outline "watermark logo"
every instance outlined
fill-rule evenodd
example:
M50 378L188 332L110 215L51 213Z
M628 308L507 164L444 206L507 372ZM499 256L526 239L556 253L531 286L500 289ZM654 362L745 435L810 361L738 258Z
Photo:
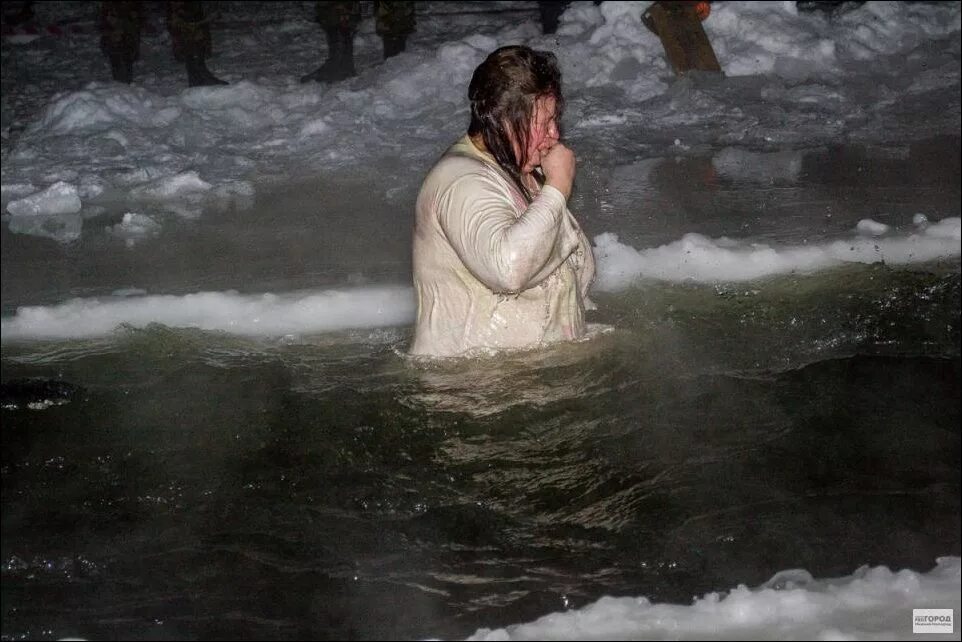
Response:
M948 634L954 633L954 613L953 609L913 609L913 633Z

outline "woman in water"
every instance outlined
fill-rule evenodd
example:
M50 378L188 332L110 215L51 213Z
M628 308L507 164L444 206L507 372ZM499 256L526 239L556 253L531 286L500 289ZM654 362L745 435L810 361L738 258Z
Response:
M583 337L588 288L594 276L594 261L589 242L566 206L575 174L575 156L559 139L558 121L563 105L560 74L553 54L511 45L495 51L475 70L469 88L471 120L468 132L444 154L427 175L417 199L413 247L414 280L418 309L412 355L453 356L480 349L519 348Z

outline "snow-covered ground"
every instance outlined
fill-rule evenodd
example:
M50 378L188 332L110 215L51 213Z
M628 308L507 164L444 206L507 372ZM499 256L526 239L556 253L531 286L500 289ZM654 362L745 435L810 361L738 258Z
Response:
M774 576L763 586L751 589L742 585L721 593L712 593L694 600L691 605L652 604L644 598L603 598L584 608L545 616L534 622L495 630L481 629L470 640L631 640L654 639L691 640L745 640L768 639L793 640L865 640L918 639L918 634L913 632L912 608L928 608L936 604L953 610L958 618L960 603L960 559L941 558L933 571L921 574L906 570L895 572L885 567L862 567L848 577L816 580L803 569L784 571ZM954 634L927 634L925 639L959 639L957 622Z
M208 65L232 84L225 87L187 89L183 70L172 60L159 11L152 12L153 35L145 36L131 87L112 83L93 28L96 3L38 2L36 23L83 25L86 31L55 36L8 35L3 46L2 206L16 230L27 234L40 227L22 222L29 217L54 216L62 223L41 228L64 242L79 238L84 219L102 212L103 203L121 201L134 213L147 210L197 216L210 201L247 201L262 185L349 167L371 167L408 178L403 168L425 165L464 129L467 118L466 82L475 66L495 47L520 41L559 54L568 102L564 133L585 160L604 164L625 151L657 156L722 146L769 150L843 142L894 143L959 131L959 4L876 2L838 15L798 13L793 2L717 2L705 26L728 78L724 81L691 78L676 82L665 62L661 44L638 20L645 2L572 3L555 36L541 36L532 3L419 3L419 29L406 53L382 63L371 19L364 21L357 43L359 77L333 86L299 83L297 77L323 60L322 36L306 3L209 2L224 26L214 29L216 55ZM151 229L157 217L144 214L124 221L114 232L135 235Z

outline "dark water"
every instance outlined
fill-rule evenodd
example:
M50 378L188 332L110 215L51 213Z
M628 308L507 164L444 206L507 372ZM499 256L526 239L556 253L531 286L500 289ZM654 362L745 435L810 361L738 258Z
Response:
M46 410L2 409L2 638L244 639L457 637L588 603L603 595L632 595L685 603L706 591L762 583L781 569L802 567L821 577L848 574L864 563L929 570L939 555L960 555L960 275L956 264L902 269L867 265L744 286L641 285L616 295L599 294L600 320L617 328L592 340L542 351L445 365L417 366L401 357L410 328L342 332L277 342L169 327L123 328L101 339L3 347L3 382L43 377L74 383Z

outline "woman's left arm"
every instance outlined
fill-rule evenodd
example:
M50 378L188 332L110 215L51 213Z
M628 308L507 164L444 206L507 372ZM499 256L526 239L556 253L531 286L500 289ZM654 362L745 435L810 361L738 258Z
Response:
M579 242L578 247L575 251L573 256L577 256L577 262L576 269L582 298L587 302L587 292L594 280L596 269L596 265L590 242L575 218L569 210L566 214L567 225L577 237Z

